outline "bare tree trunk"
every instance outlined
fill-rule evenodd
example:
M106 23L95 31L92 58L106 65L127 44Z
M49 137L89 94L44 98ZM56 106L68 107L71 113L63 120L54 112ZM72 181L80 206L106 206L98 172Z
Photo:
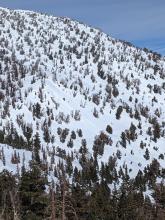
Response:
M62 202L62 220L65 220L65 185L64 187L65 183L63 183L63 189Z
M61 179L62 181L61 185L62 183L61 191L62 189L62 220L66 220L65 211L66 206L65 208L66 204L66 179L64 169L64 167L62 167L62 174Z
M55 201L55 193L53 189L53 186L51 189L51 203L52 211L51 220L56 220L56 211L55 204L56 206Z
M10 191L9 193L12 205L14 214L13 219L14 220L19 220L20 219L19 216L18 211L16 205L16 198L17 192L15 192L14 196L13 193Z
M4 205L2 211L0 215L0 220L1 220L5 219L3 217L6 207L6 197L7 195L5 191L4 196L3 203Z

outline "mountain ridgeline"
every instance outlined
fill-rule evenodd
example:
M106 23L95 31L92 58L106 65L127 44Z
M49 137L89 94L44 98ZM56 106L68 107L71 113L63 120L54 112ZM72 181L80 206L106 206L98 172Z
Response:
M129 43L114 39L97 29L67 18L54 17L29 11L13 10L0 8L0 148L0 219L9 220L37 220L44 219L59 220L120 220L161 220L165 219L165 187L164 182L165 172L165 58L158 54L146 49L137 48Z

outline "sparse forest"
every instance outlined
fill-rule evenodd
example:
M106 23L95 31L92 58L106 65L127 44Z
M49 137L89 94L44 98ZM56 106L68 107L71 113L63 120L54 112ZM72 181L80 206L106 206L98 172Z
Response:
M99 30L69 19L49 16L26 11L15 11L0 8L0 220L157 220L165 220L165 214L165 122L165 58L159 54L146 49L140 49L126 42L113 39Z

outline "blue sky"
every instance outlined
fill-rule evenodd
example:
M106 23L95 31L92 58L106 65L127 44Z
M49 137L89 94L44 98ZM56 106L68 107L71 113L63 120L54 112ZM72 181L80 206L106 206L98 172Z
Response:
M132 42L136 45L142 47L147 47L160 53L165 55L165 0L0 0L0 7L5 7L17 9L25 9L37 11L57 16L66 16L88 24L93 26L99 28L105 32L116 38Z

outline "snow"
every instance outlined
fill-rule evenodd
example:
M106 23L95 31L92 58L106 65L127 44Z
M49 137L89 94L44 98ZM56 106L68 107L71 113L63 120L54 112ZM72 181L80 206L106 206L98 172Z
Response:
M6 124L12 122L18 134L24 136L22 127L17 123L17 116L21 117L26 125L32 126L33 130L33 137L37 131L40 135L42 147L46 150L48 146L51 151L53 146L65 149L67 153L74 152L74 155L78 154L81 144L82 139L86 138L89 155L93 152L92 148L95 137L103 130L107 135L109 134L105 131L108 124L112 126L113 130L113 134L109 135L113 142L112 146L106 144L103 156L99 156L99 165L101 161L108 162L109 157L116 154L117 150L121 151L122 158L117 160L118 169L126 163L131 176L134 177L139 170L143 170L154 158L158 160L162 168L165 168L165 160L159 159L161 153L165 156L164 139L164 135L155 143L147 134L148 127L152 127L147 118L141 116L142 134L140 134L140 129L137 128L137 139L127 144L127 148L123 148L120 144L121 138L121 133L130 128L131 123L138 127L139 121L133 117L123 109L120 120L116 119L116 113L118 106L128 104L133 113L142 106L149 106L149 117L156 117L160 125L165 119L165 90L161 88L161 94L153 92L153 89L150 93L147 85L157 85L161 87L164 81L159 74L155 75L153 70L156 63L165 73L165 63L163 58L157 61L149 58L149 54L135 47L127 45L110 37L96 29L92 31L90 27L67 18L59 18L22 10L13 11L6 9L0 8L0 14L3 26L0 26L1 35L0 36L0 50L6 50L6 57L11 59L13 51L15 51L17 61L22 62L26 71L25 78L19 80L23 86L19 87L17 82L13 82L17 88L15 108L10 104L9 109L10 114L5 117L0 119L0 130L7 126ZM116 87L118 88L120 94L116 97L112 96L109 101L106 101L107 94L106 89L107 84L112 88L112 83L108 83L107 79L102 79L97 75L99 62L103 62L102 67L106 76L110 76L117 81ZM54 117L49 128L50 134L55 136L55 143L45 143L43 136L43 123L48 120L47 109L51 109ZM14 150L11 146L1 145L4 150L6 157L6 166L3 166L1 161L1 170L4 168L14 171L18 168L10 162ZM71 131L76 131L82 128L83 138L78 137L74 141L73 149L66 147L70 137ZM69 134L66 138L65 143L61 143L60 138L57 134L57 127L69 129ZM35 117L29 107L38 102L40 104L42 114L41 118ZM150 152L150 160L144 158L145 149L140 148L141 141L144 141ZM23 153L26 155L26 165L31 157L31 152L17 149L22 161ZM91 100L94 94L100 94L100 103L97 105ZM94 59L91 50L95 45L95 53L99 55L98 61L94 63ZM62 112L65 117L69 116L69 122L57 119ZM76 111L80 112L81 120L75 120L73 116ZM93 116L94 107L98 111L99 117L97 118ZM7 81L7 75L4 71L0 78ZM75 156L73 165L81 168ZM3 112L4 108L4 102L0 101L0 111ZM158 108L160 112L160 117L156 116L155 112ZM39 99L40 89L42 93L43 100ZM4 39L8 39L8 45L6 48ZM1 62L3 71L5 67L5 62ZM86 55L89 63L84 63ZM95 77L95 81L90 80L92 75ZM24 53L19 53L22 46ZM81 54L81 58L77 58L77 54ZM153 102L154 96L158 102ZM48 58L52 53L53 59ZM22 27L24 31L17 31ZM132 95L132 102L128 100ZM15 15L19 17L14 21ZM32 68L36 66L37 72ZM159 150L154 150L155 145ZM96 38L100 40L96 44ZM75 46L77 52L73 52ZM73 48L70 52L67 48ZM36 82L32 82L34 76ZM131 84L127 87L127 81ZM137 61L135 64L135 57L137 57ZM125 59L122 62L121 56ZM75 31L79 29L79 34ZM88 53L84 52L88 48ZM6 100L11 98L6 96ZM48 152L48 161L50 160ZM61 42L63 46L61 50ZM162 132L164 129L162 125ZM22 101L20 98L21 93Z

